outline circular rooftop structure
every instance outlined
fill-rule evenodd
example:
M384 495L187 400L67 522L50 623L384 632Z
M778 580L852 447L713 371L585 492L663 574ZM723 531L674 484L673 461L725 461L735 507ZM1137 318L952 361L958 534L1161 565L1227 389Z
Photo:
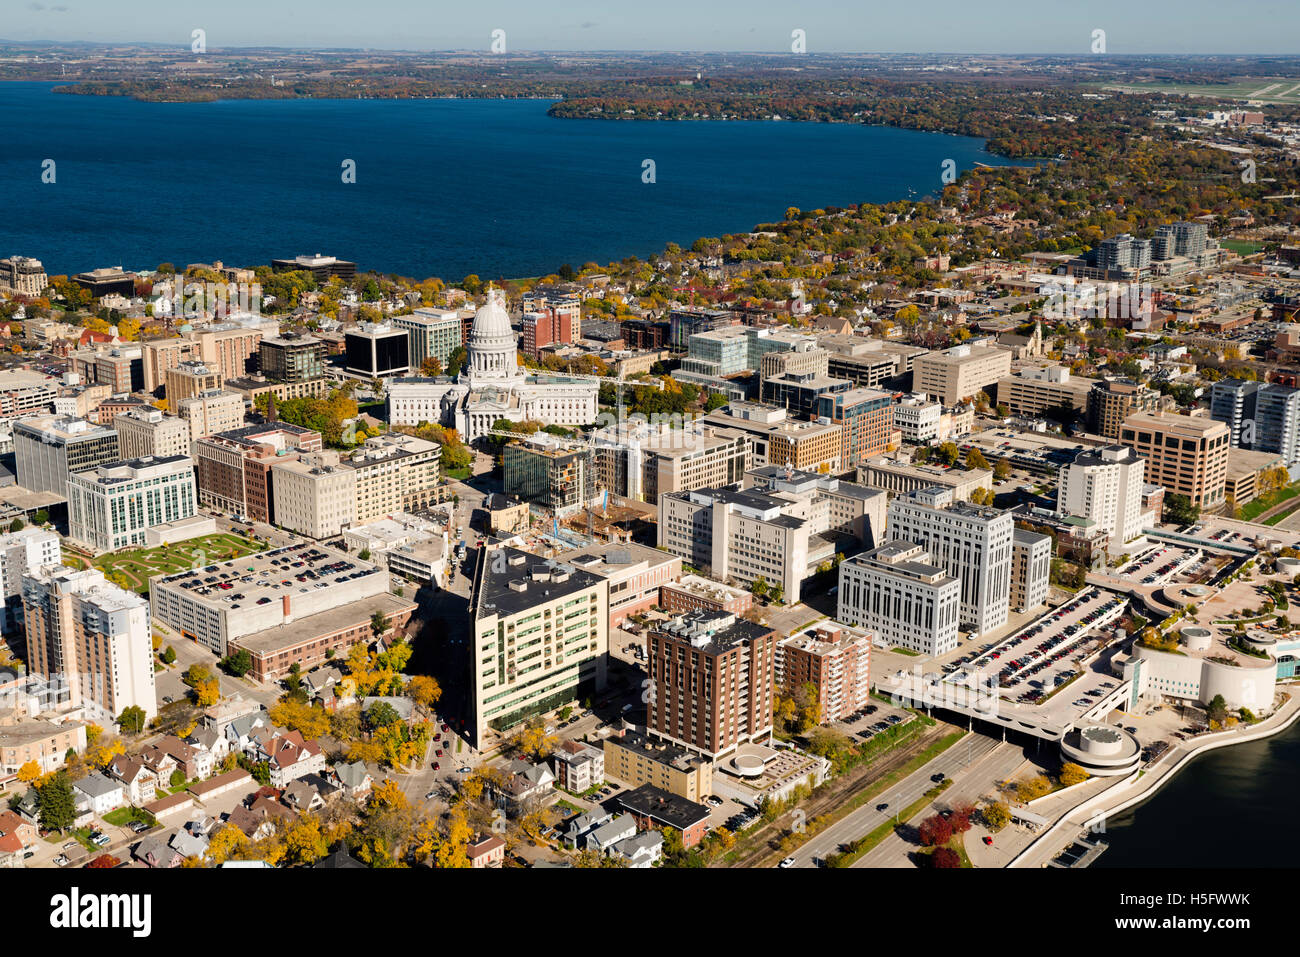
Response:
M1210 629L1198 626L1182 628L1181 636L1188 649L1194 651L1206 651L1211 647L1212 633Z
M742 777L758 777L763 773L764 762L761 756L753 754L739 754L731 760L732 768Z
M1092 724L1066 731L1059 744L1063 760L1077 764L1094 776L1100 777L1124 775L1136 770L1140 762L1140 745L1135 737L1116 725Z
M1202 585L1191 585L1186 588L1185 591L1188 595L1195 597L1202 597L1210 593L1210 590L1206 587Z
M1276 559L1276 563L1278 570L1290 575L1300 574L1300 559L1288 557L1280 557Z

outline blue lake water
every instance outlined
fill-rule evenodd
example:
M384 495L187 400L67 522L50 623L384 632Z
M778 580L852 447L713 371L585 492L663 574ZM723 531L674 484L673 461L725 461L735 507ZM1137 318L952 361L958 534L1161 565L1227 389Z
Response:
M666 244L742 231L780 217L789 205L806 209L938 194L943 161L951 158L963 171L978 162L999 164L978 139L858 125L767 122L623 122L553 119L539 100L238 100L196 104L154 104L123 98L54 94L49 83L0 83L0 254L37 256L51 275L119 264L129 269L221 259L229 264L258 265L275 258L318 252L354 260L361 269L457 279L472 272L487 278L539 275L570 264L652 255ZM54 159L56 183L41 182L43 160ZM342 183L342 162L356 162L356 183ZM642 182L644 159L654 160L656 183Z

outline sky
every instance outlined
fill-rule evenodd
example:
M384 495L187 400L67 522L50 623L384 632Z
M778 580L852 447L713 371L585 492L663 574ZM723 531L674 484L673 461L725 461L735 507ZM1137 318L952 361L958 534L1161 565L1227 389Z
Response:
M209 50L245 46L334 47L418 50L488 49L494 29L504 30L508 50L649 50L787 52L793 30L804 30L807 52L882 52L1090 54L1095 30L1105 30L1107 52L1118 54L1296 54L1300 28L1300 5L1293 0L1091 0L785 0L485 0L450 3L445 0L4 0L0 40L174 43L188 50L193 29L204 29Z

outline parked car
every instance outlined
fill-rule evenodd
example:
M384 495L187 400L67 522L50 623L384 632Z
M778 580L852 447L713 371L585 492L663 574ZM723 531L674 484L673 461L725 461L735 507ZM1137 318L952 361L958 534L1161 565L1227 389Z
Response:
M793 867L795 863L795 859L792 857L786 857L779 863L778 867L782 868L786 868Z

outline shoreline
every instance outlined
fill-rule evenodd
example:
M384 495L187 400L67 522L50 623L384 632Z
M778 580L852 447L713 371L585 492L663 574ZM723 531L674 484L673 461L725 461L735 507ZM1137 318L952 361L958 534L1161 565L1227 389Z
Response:
M1140 770L1118 781L1096 796L1064 812L1058 820L1007 864L1006 868L1044 867L1077 837L1077 831L1087 830L1110 816L1140 805L1158 794L1161 788L1194 760L1211 751L1273 737L1289 729L1300 717L1300 696L1291 694L1279 709L1248 732L1230 731L1219 732L1182 754L1174 763L1145 773ZM1137 793L1127 793L1136 786ZM1118 798L1118 804L1107 803Z

